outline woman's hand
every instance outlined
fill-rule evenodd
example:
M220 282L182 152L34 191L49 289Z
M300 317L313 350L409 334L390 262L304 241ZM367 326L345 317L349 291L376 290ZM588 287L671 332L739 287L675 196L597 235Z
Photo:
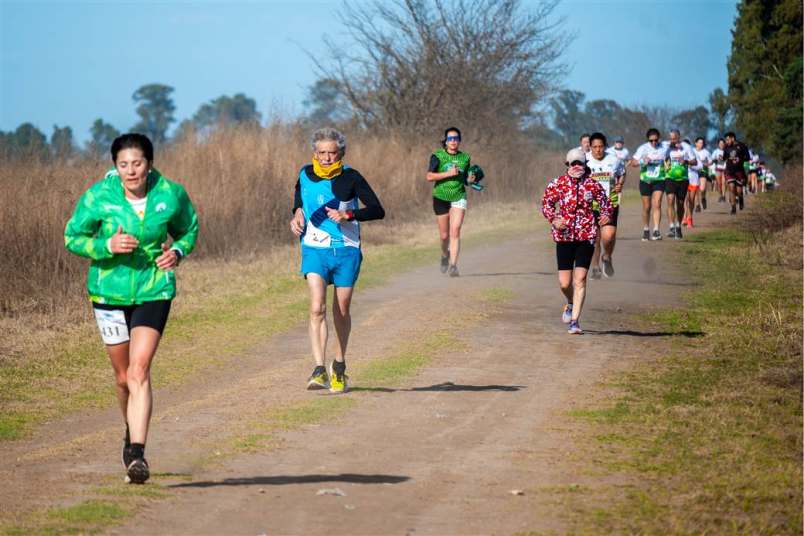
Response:
M604 226L610 223L610 219L608 216L602 215L598 218L598 222L599 226Z
M461 173L457 166L453 165L446 173L447 173L447 177L453 177L458 175Z
M614 190L615 193L621 193L623 188L623 181L620 180L615 183Z
M303 210L300 208L298 208L290 222L290 228L293 233L297 236L301 236L304 229L305 222Z
M162 243L161 247L163 252L155 261L158 268L165 271L171 271L178 266L179 258L177 251L168 248L167 243Z
M123 233L122 225L119 225L116 233L112 237L109 242L109 250L114 254L123 254L130 253L138 247L139 244L138 239L131 235Z
M567 226L567 222L561 217L557 217L553 220L552 224L554 228L558 230L562 230L566 228Z
M348 216L346 211L340 211L333 209L329 207L326 207L327 214L329 219L337 223L341 223L343 221L348 221Z

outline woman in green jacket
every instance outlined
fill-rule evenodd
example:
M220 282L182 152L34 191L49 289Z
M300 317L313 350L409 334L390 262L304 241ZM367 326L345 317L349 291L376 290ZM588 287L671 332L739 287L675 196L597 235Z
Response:
M146 136L139 134L124 134L113 141L111 152L114 168L82 195L65 229L65 245L69 251L91 259L87 282L88 291L97 323L116 375L117 395L126 425L126 430L122 458L129 482L144 483L150 476L144 453L152 407L150 367L165 325L176 290L174 270L182 258L193 250L198 231L197 218L192 204L183 187L165 178L153 166L153 145ZM168 234L173 241L168 246Z

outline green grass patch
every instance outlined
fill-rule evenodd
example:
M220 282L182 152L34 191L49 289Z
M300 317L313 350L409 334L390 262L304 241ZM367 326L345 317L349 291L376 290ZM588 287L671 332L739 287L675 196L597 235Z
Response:
M52 535L74 535L97 534L108 527L121 523L131 515L131 511L117 503L112 501L92 499L67 507L52 508L43 512L32 514L19 525L0 527L0 532L6 536L26 536L31 534Z
M635 485L601 484L594 486L593 499L574 507L573 530L582 533L702 533L801 534L802 528L802 310L800 273L771 265L751 247L750 238L744 232L729 230L697 234L687 244L681 257L686 273L693 274L700 286L685 297L686 307L657 312L646 321L670 334L701 330L705 335L697 338L675 337L664 356L621 374L610 382L618 394L611 401L571 412L570 417L583 424L588 435L586 443L595 472Z

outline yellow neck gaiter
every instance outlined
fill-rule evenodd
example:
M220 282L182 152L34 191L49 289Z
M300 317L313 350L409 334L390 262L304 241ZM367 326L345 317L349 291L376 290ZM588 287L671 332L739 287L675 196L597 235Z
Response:
M342 173L343 167L342 159L327 166L322 166L314 157L312 161L314 169L314 172L318 177L329 180L333 179Z

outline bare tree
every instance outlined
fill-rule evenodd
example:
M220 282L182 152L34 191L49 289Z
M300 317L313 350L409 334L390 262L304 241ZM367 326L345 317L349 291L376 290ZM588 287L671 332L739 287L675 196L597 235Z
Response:
M557 0L537 3L531 11L522 11L519 0L375 0L367 5L345 4L340 18L352 43L337 43L325 37L333 57L316 62L321 78L331 79L364 125L373 128L393 128L416 133L429 133L452 124L491 135L501 128L519 127L554 88L565 69L560 58L571 36L557 31L561 20L550 21Z

